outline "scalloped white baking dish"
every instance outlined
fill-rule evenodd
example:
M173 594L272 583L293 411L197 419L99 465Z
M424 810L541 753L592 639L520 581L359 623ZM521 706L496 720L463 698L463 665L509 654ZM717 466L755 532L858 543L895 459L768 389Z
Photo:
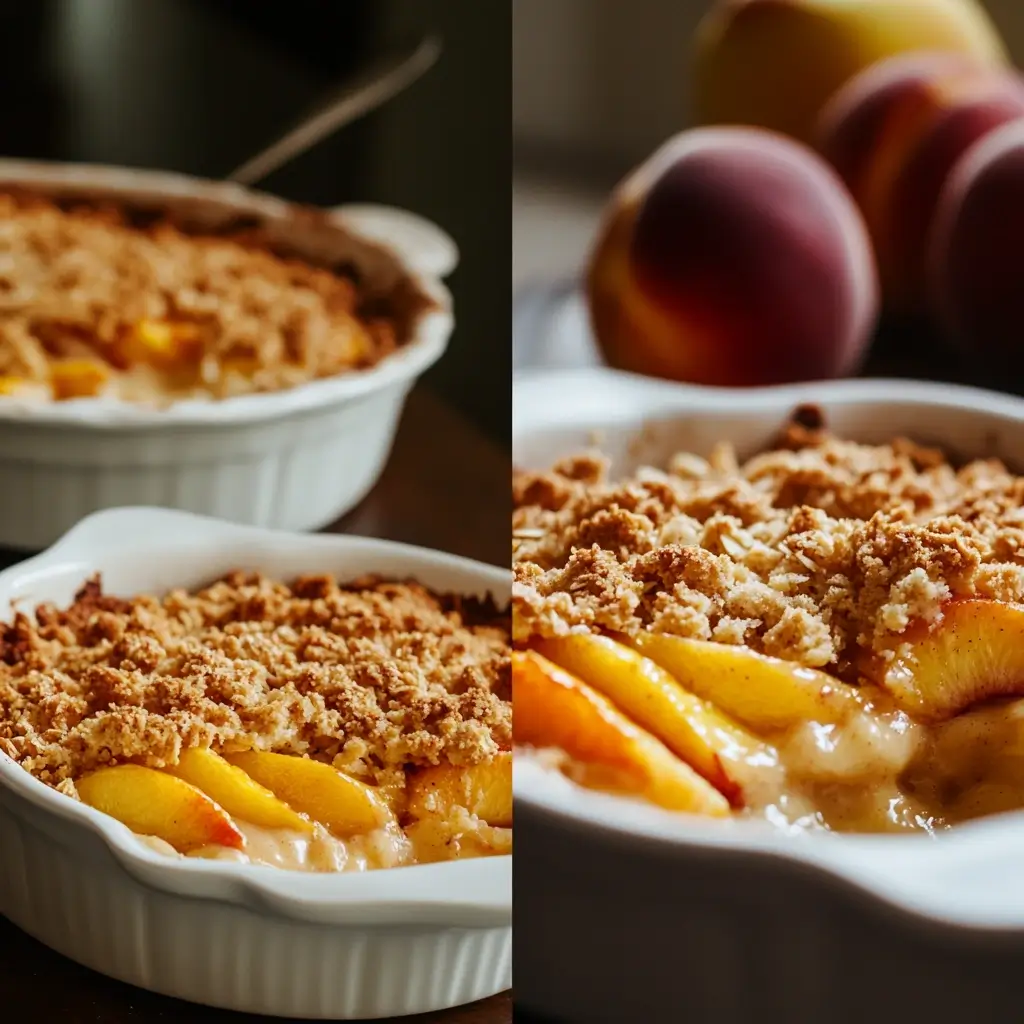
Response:
M1024 812L968 824L934 840L921 836L785 836L753 823L716 823L671 814L632 801L581 790L521 758L515 765L517 848L516 893L516 1003L567 1022L586 1024L630 1020L786 1020L789 1024L902 1020L1015 1019L1019 1016L1019 971L1024 959ZM820 405L836 433L878 443L902 432L965 456L997 456L1019 467L1024 461L1024 400L968 388L903 381L846 381L740 391L680 385L601 369L524 374L514 382L514 458L517 465L538 469L571 452L597 444L613 458L613 473L660 461L681 448L705 453L716 440L731 440L747 454L769 441L796 404Z
M0 502L0 545L34 551L52 543L83 516L104 508L131 505L170 507L259 526L301 530L321 528L353 507L374 485L386 461L406 396L416 379L443 355L454 324L450 294L441 282L458 261L456 246L441 229L405 211L379 206L342 207L316 220L281 199L231 184L154 171L83 165L29 163L0 159L0 188L20 187L57 195L80 195L179 211L199 223L219 223L238 216L256 216L264 228L305 256L350 261L373 284L403 279L435 304L416 318L407 344L372 368L320 380L279 392L208 401L186 400L162 410L110 399L81 399L58 403L27 402L12 396L0 397L0 493L18 495L18 500Z
M203 860L171 860L150 850L119 823L48 788L0 752L0 912L48 946L93 969L153 991L224 1008L289 1017L329 1019L369 1019L424 1012L468 1003L511 987L512 857L506 856L349 874L319 875ZM414 578L437 590L508 601L509 572L438 552L388 542L341 536L306 536L237 525L175 511L137 508L104 511L86 519L51 549L0 574L0 621L7 621L13 604L23 609L45 600L68 602L87 575L101 571L106 589L123 595L199 585L234 567L248 568L283 577L330 570L342 578L371 573Z

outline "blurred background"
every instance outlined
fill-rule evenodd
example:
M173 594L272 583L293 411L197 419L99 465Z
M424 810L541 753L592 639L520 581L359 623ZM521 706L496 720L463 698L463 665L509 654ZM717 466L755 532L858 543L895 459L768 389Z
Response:
M376 202L406 207L438 223L457 240L462 262L451 280L459 323L447 356L428 375L425 382L497 440L507 444L509 425L509 302L506 277L511 241L505 211L510 144L506 115L509 71L507 9L455 0L25 0L0 4L0 84L9 100L0 106L0 148L5 156L82 161L169 169L203 176L222 177L275 138L377 49L428 30L442 36L445 50L439 63L408 91L267 179L261 187L293 200L331 206L349 202Z
M669 137L697 122L693 112L707 96L697 95L698 26L710 13L730 7L726 0L556 0L516 0L513 18L513 285L517 298L514 325L515 367L559 367L605 359L616 338L606 338L600 353L587 335L588 298L578 286L582 266L590 255L602 212L609 209L611 188ZM799 66L806 57L797 40L789 49L786 22L796 27L799 17L818 18L823 26L818 51L823 61L868 50L888 34L889 52L934 48L934 40L943 36L959 49L981 52L988 43L974 44L989 28L973 32L978 19L959 8L981 7L980 18L992 25L1012 66L1024 64L1024 3L1017 0L784 0L727 53L731 43L703 47L707 64L714 66L719 94L729 89L729 60L763 63L766 81L780 65ZM935 323L889 316L888 295L866 372L876 375L929 376L976 381L960 355L944 353L936 364ZM1024 389L1024 372L1011 381L994 371L982 383ZM817 69L810 66L803 68L812 89ZM739 117L731 123L764 123Z

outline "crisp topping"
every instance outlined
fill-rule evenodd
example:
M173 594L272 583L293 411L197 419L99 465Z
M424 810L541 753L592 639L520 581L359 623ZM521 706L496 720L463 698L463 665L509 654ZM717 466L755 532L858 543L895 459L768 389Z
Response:
M103 594L99 578L87 582L68 609L41 605L32 616L21 612L0 634L0 748L38 778L72 795L77 776L100 766L128 761L156 768L175 763L183 749L208 746L222 753L252 749L311 756L377 783L393 782L407 765L480 763L511 747L511 696L508 617L489 604L436 595L415 583L364 579L342 586L329 576L306 576L287 584L237 571L194 593L176 589L162 598L142 596L127 601Z
M143 220L124 209L93 204L59 205L39 197L0 193L0 376L1 392L17 393L19 385L46 385L52 378L54 364L73 362L77 380L69 394L54 386L55 398L114 391L127 373L145 363L165 372L149 387L223 397L242 392L271 391L375 364L402 342L395 309L383 310L379 298L366 299L352 274L271 252L257 230L238 230L204 236L185 231L165 216ZM94 361L93 380L83 384L81 361Z
M542 472L517 472L514 482L513 549L513 622L516 641L580 630L653 631L736 644L843 675L856 647L886 655L911 620L932 618L949 596L975 596L1010 601L1024 601L1024 480L995 460L974 461L957 468L940 453L901 439L876 447L831 437L804 409L772 448L741 463L732 447L722 444L706 458L682 452L660 468L642 467L625 479L611 480L602 455L586 452Z

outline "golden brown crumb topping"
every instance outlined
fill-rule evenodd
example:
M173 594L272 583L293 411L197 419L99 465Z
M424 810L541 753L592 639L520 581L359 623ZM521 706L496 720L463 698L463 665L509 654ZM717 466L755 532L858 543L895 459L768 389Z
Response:
M67 789L78 775L102 765L126 761L156 767L176 763L182 749L207 746L224 753L250 749L309 755L373 781L386 782L407 765L478 763L511 746L511 703L508 620L490 605L434 595L418 584L364 579L342 587L329 576L302 577L288 585L237 572L192 594L178 589L160 599L145 596L123 601L103 594L98 580L90 581L66 610L43 604L32 617L20 612L0 636L0 749L45 782Z
M680 452L664 469L642 468L625 480L610 481L603 457L588 453L562 462L546 473L519 472L514 482L513 555L513 632L517 641L576 630L653 631L738 644L809 666L845 673L855 646L885 652L913 619L930 619L949 596L977 596L1009 601L1024 601L1024 481L995 460L975 461L956 469L942 454L901 439L879 447L853 443L795 422L772 448L741 463L731 447L722 444L706 459Z
M275 390L374 364L399 344L394 319L364 305L352 276L275 254L262 245L256 230L204 236L186 232L165 218L143 225L133 223L130 211L93 205L60 206L43 198L0 193L0 379L46 383L56 361L94 359L115 375L140 361L135 340L152 341L158 355L170 355L176 373L162 382L223 397L239 392Z

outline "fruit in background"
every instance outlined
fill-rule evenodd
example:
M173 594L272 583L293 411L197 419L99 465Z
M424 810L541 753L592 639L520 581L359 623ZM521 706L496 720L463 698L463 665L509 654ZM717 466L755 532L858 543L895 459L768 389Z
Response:
M534 651L513 651L512 660L515 715L513 727L517 744L562 751L584 767L594 766L603 772L602 781L614 781L616 787L643 797L663 808L720 817L730 813L726 798L651 734L637 727L604 696Z
M862 666L869 678L875 678L904 710L923 721L938 722L948 720L976 704L998 697L1024 696L1024 606L983 599L952 599L944 605L941 618L931 626L924 623L914 624L900 636L901 651L887 667L877 672L869 662Z
M244 848L244 838L225 810L191 784L164 772L132 764L125 764L100 769L80 779L76 788L82 802L118 820L138 835L161 838L181 854L206 846L217 845L235 849Z
M809 142L819 113L835 91L854 75L882 58L913 50L941 50L968 54L994 67L1007 62L1004 46L983 7L972 0L721 0L706 15L698 30L695 60L694 100L698 122L754 125L774 129Z
M861 208L874 245L886 304L899 312L921 313L926 305L926 258L928 242L943 188L957 163L973 145L1002 124L1024 117L1024 79L1009 70L988 68L959 54L914 53L879 62L849 81L825 107L819 127L818 148L837 170Z
M622 370L707 385L753 386L841 376L854 371L866 349L878 310L878 288L870 243L860 214L835 172L814 152L781 136L757 129L721 128L689 130L671 139L614 192L589 262L586 289L594 336L608 363Z
M957 166L943 191L929 245L928 260L929 303L936 321L954 345L991 374L1016 377L1024 370L1024 286L1019 259L1024 247L1024 121L1016 121L993 131L970 151Z

